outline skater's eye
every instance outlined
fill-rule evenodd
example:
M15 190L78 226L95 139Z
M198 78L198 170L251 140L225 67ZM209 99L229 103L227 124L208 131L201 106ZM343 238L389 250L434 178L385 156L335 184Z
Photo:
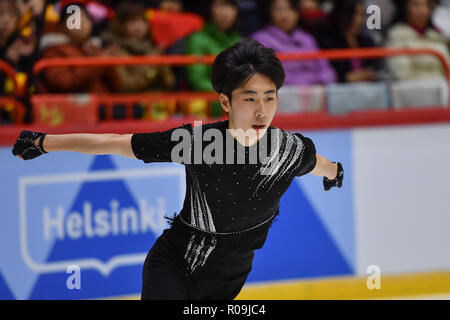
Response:
M273 97L269 97L265 100L268 101L272 101L275 99Z
M248 102L255 101L254 98L247 98L243 100L246 101L250 101Z

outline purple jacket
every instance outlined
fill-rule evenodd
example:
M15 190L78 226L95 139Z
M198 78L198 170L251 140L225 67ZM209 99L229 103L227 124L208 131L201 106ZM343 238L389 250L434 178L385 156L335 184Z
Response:
M311 35L298 28L289 34L271 25L270 25L252 34L250 37L256 40L265 46L273 48L277 52L288 52L317 51L319 49L315 40ZM336 73L327 60L301 60L299 61L290 61L282 63L285 71L286 77L285 84L298 85L324 84L336 82Z

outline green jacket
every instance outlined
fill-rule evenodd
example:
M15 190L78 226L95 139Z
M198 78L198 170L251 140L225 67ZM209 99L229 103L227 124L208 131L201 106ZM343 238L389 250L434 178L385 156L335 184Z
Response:
M221 32L213 23L207 23L202 31L197 32L191 35L188 39L186 47L186 54L199 55L214 55L233 45L241 39L240 35L236 32L233 31L225 33ZM214 91L211 82L211 66L198 64L199 65L191 65L186 67L186 74L189 85L192 90L201 91Z

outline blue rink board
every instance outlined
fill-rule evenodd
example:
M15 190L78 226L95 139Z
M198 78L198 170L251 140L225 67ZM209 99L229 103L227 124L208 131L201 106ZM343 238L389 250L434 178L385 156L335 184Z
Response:
M140 161L117 156L96 156L67 152L57 152L44 155L31 161L22 161L12 156L10 148L0 148L0 199L1 203L0 226L0 299L74 299L107 297L140 293L142 264L146 254L167 224L163 218L165 214L171 215L181 209L185 192L184 166L166 163L145 164ZM344 188L324 192L321 178L309 174L295 179L281 201L280 214L270 230L265 246L256 252L248 283L354 274L355 258L352 184L351 130L301 132L312 139L318 153L333 161L341 161L345 170ZM67 265L81 265L81 289L68 289L67 282L72 273L67 273Z

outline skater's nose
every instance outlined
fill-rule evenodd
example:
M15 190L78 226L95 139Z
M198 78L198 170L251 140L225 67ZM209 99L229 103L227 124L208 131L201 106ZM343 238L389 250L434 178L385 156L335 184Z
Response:
M257 119L264 118L266 112L266 108L263 100L258 100L256 104L256 108L255 113Z

